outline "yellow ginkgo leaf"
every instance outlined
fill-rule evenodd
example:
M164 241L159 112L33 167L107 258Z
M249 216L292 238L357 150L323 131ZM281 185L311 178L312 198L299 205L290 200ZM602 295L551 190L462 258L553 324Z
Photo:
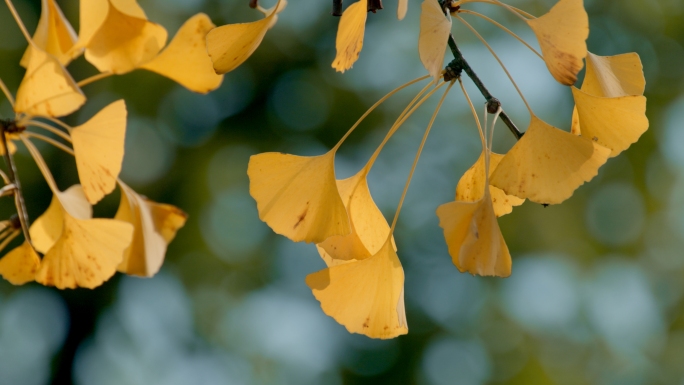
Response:
M456 201L473 202L481 200L484 193L484 186L486 182L485 173L485 160L483 151L474 165L469 168L460 179L456 189ZM512 212L513 206L518 206L524 203L525 200L512 195L506 195L504 191L496 187L490 185L489 188L494 210L497 217L505 215ZM505 155L491 153L490 160L490 168L489 175L490 177L502 159Z
M76 219L64 211L63 233L43 258L40 268L36 275L36 281L44 285L54 286L60 289L81 287L94 288L100 285L114 275L117 267L123 258L124 252L129 246L133 235L133 226L121 221L109 219L90 219L84 220Z
M317 245L319 253L328 266L333 266L353 260L360 260L365 259L378 252L389 235L390 228L385 218L371 197L366 178L367 172L365 168L354 176L346 179L337 181L338 190L349 216L351 228L351 233L347 235L339 235L330 237L323 242Z
M573 96L575 100L581 134L584 137L589 138L599 144L611 150L611 157L616 156L638 140L641 135L649 128L649 122L646 116L646 98L640 95L613 97L602 97L591 95L572 86Z
M264 19L254 22L224 25L213 29L206 36L206 41L207 51L212 61L214 70L218 74L223 74L232 71L243 63L251 56L261 43L268 29L272 27L277 20L277 14L283 10L285 1L279 0L271 11Z
M444 63L444 57L452 24L451 17L445 14L442 9L439 2L435 0L424 0L421 7L419 43L419 53L421 61L428 72L436 81L440 78Z
M506 244L499 227L489 191L487 191L480 199L473 202L454 201L437 207L437 215L440 220L440 225L444 230L444 234L453 263L462 272L467 272L474 275L506 277L511 274L512 260ZM481 170L483 175L485 170Z
M101 72L107 72L121 74L132 71L141 65L153 59L159 53L166 43L167 33L162 26L148 21L141 9L136 2L131 0L119 1L109 0L108 9L104 20L88 40L85 46L85 58ZM96 15L84 17L95 19L87 26L96 26L101 19L102 8L98 5ZM97 4L102 0L95 0Z
M307 276L306 282L319 302L324 312L346 327L349 332L363 334L372 338L384 339L393 338L408 332L404 304L404 272L390 239L388 238L378 252L366 259L330 267Z
M26 72L17 92L14 108L16 113L23 113L34 116L58 117L67 115L81 107L85 102L86 98L71 76L55 57L33 46Z
M403 20L407 12L408 6L408 0L398 0L397 18L400 20Z
M610 154L610 150L584 137L574 135L551 126L533 115L529 127L524 135L503 158L491 176L490 184L501 189L508 194L543 204L558 204L569 198L577 188L597 175L599 167L606 162Z
M340 20L336 40L336 48L337 54L331 66L339 72L344 72L352 67L357 60L362 49L367 15L367 0L359 0L347 8L344 12Z
M312 157L305 157L279 153L262 153L251 157L248 166L248 174L250 181L250 194L256 201L260 219L265 222L277 233L285 236L296 242L301 241L319 243L334 235L346 235L350 233L349 219L336 185L334 166L335 151L331 151L323 155Z
M39 48L56 57L59 62L63 65L67 65L71 60L80 51L70 51L77 39L77 35L57 4L54 0L42 0L41 5L41 16L37 27L32 39ZM23 67L28 66L32 49L30 44L20 62Z
M80 185L75 185L64 191L55 193L47 210L39 217L34 221L30 228L30 234L33 245L38 252L45 253L54 245L62 234L65 210L73 217L80 219L90 219L92 216L92 207L88 202Z
M0 259L0 275L9 282L14 285L21 285L34 280L35 275L41 263L39 256L29 242L25 241L23 244L17 247Z
M141 68L156 72L173 80L193 91L201 93L206 93L219 87L223 79L222 75L217 75L214 71L211 60L207 53L206 36L215 26L206 14L201 13L194 16L184 23L170 43L160 54L151 61L142 65Z
M168 243L173 239L177 230L184 225L187 216L184 212L172 205L160 204L149 200L138 194L125 184L119 181L122 192L120 206L114 218L134 225L133 238L130 247L125 251L123 260L118 267L118 271L128 274L149 277L156 275L163 263Z
M587 65L586 74L581 89L584 93L599 97L616 97L638 95L643 95L645 88L645 80L642 64L638 54L634 53L630 53L606 57L593 54L589 52L587 56Z
M123 161L127 111L124 100L119 100L107 106L85 123L73 129L71 133L79 178L83 186L84 192L90 203L95 204L114 189Z
M589 34L589 27L588 16L583 5L583 0L560 0L548 13L538 18L526 21L535 34L539 42L543 56L548 68L555 79L563 85L573 85L577 79L577 75L583 66L583 60L587 54L586 40Z
M79 1L79 30L78 39L74 45L72 46L70 54L75 57L75 51L82 51L89 44L93 37L98 31L105 21L108 14L110 5L109 0L92 0L88 1Z

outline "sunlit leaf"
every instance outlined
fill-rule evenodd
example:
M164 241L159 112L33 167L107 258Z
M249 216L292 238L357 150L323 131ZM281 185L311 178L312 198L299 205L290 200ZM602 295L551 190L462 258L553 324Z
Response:
M277 13L281 12L284 7L284 1L280 0L276 5L264 19L254 22L224 25L211 30L206 37L207 51L213 63L213 68L217 74L223 74L232 71L249 58L261 43L268 29L272 27L277 20Z
M301 241L319 243L334 235L345 235L350 233L349 219L336 185L334 166L334 150L324 155L312 157L305 157L279 153L264 153L251 156L248 167L248 175L250 179L250 193L256 201L260 219L268 224L276 233L284 235L294 241Z
M346 327L349 332L363 334L370 337L384 339L393 338L408 332L404 304L404 271L389 238L380 250L369 258L327 268L307 276L306 282L321 305L324 312Z
M133 238L130 247L125 251L123 261L118 265L118 270L127 274L150 277L156 274L163 264L168 243L173 239L178 229L184 225L188 215L175 206L153 202L138 194L125 184L119 181L122 192L120 206L114 218L134 225Z
M444 57L452 24L450 16L445 15L438 1L434 0L424 0L421 7L419 43L419 53L421 61L428 72L436 81L440 78L442 70L444 66Z
M587 54L586 40L589 35L589 27L588 16L583 5L583 0L560 0L548 13L538 18L526 21L535 34L539 42L543 56L548 68L555 79L563 85L573 85L577 79L577 75L583 66L583 60Z
M88 201L93 204L97 203L103 197L114 189L123 161L127 111L124 100L119 100L107 106L85 123L73 129L71 133L79 178Z
M17 92L14 109L16 113L24 113L30 115L56 117L67 115L81 107L85 102L85 97L70 75L54 56L34 47L30 56L26 72Z
M41 0L41 14L40 19L32 40L39 48L56 57L59 62L63 65L67 65L80 51L70 51L77 39L77 35L57 4L54 0ZM28 66L32 49L30 44L20 62L23 67Z
M0 274L5 279L14 285L21 285L34 280L35 275L40 265L40 258L29 242L25 242L8 253L0 259Z
M141 68L156 72L173 80L193 91L201 93L206 93L219 87L223 79L222 75L217 75L214 71L211 60L207 53L206 38L207 33L215 27L207 15L200 13L186 21L167 47L156 57L151 61L142 65Z
M367 0L359 0L347 8L344 12L340 20L336 40L336 46L337 54L331 66L339 72L344 72L352 67L357 60L362 49L367 13Z
M556 204L568 199L577 188L597 175L599 167L606 162L610 154L610 150L584 137L574 135L551 126L534 116L525 134L504 157L492 175L490 183L510 195L544 204Z
M485 168L485 164L484 153L481 153L475 164L468 169L460 179L456 189L456 200L466 202L475 202L481 199L484 194L484 187L486 180L484 172ZM506 195L504 191L496 187L490 185L489 188L494 210L497 217L505 215L513 211L513 206L518 206L524 203L525 200L512 195ZM505 155L491 153L490 160L490 168L489 175L490 177Z

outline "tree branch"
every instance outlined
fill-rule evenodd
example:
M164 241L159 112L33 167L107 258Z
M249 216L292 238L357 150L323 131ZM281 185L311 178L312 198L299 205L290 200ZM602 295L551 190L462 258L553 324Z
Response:
M450 33L448 41L449 47L455 59L447 66L445 76L450 76L457 77L463 70L477 87L487 102L487 109L490 114L496 113L501 106L501 102L497 98L493 97L486 87L463 56L452 35ZM524 135L512 121L508 115L503 111L501 111L500 118L518 140ZM443 8L447 7L446 13L449 11L449 0L442 1L438 0Z

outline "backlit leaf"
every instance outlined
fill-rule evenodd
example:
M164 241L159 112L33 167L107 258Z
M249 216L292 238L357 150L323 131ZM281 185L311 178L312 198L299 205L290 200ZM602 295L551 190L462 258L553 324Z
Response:
M466 202L475 202L481 199L484 194L484 187L486 180L484 172L485 168L484 153L481 153L475 164L468 169L460 179L456 189L456 200ZM504 191L496 187L489 185L490 194L496 216L499 217L512 212L513 206L518 206L524 203L525 200L512 195L506 195ZM504 156L500 154L491 153L490 158L490 168L489 175L490 177Z
M563 85L573 85L577 79L577 75L583 66L583 60L587 54L586 40L589 35L589 27L588 16L583 5L583 0L560 0L548 13L538 18L526 21L535 34L539 42L543 56L548 68L555 79Z
M599 167L606 162L610 154L610 150L584 137L574 135L551 126L534 116L525 134L504 157L492 175L490 183L510 195L544 204L556 204L568 199L577 188L597 175Z
M445 15L438 1L434 0L424 0L421 7L419 43L419 53L421 61L428 72L436 81L440 78L442 70L444 66L444 57L452 24L450 16Z
M124 152L124 144L127 112L124 100L119 100L107 106L85 123L73 129L71 133L79 178L88 201L93 204L97 203L103 197L114 189L122 164Z
M207 33L215 27L207 15L200 13L186 21L167 47L156 57L151 61L142 65L141 68L156 72L173 80L193 91L201 93L206 93L219 87L223 79L222 75L217 75L214 71L211 60L207 53L206 38Z
M494 210L491 194L487 191L480 199L473 202L454 201L439 206L437 212L447 245L454 264L461 272L467 272L474 275L506 277L511 274L512 260L506 244L499 227Z
M390 239L388 238L379 251L372 256L362 260L330 267L307 276L306 282L321 305L324 312L346 327L349 332L363 334L372 338L389 339L408 333L404 303L404 272Z
M345 235L350 233L349 219L336 185L334 166L334 150L323 155L312 157L305 157L279 153L264 153L251 156L248 167L248 174L250 181L250 194L256 201L260 219L265 222L277 233L285 236L296 242L301 241L319 243L334 235Z
M357 60L362 49L367 13L367 0L360 0L349 6L344 12L339 23L336 41L336 46L337 54L331 66L339 72L344 72L352 67Z
M31 52L26 72L17 92L14 109L16 113L23 113L34 116L41 116L58 117L67 115L81 107L85 102L86 98L71 76L55 57L39 49L34 47Z
M28 241L25 242L8 253L0 259L0 274L5 279L14 285L21 285L34 280L35 275L41 263L39 256Z
M56 57L59 62L63 65L67 65L73 57L80 53L80 51L70 51L77 39L77 35L57 4L54 0L41 0L41 14L40 19L32 40L39 48ZM28 66L32 47L30 44L20 62L23 67Z
M184 225L187 215L175 206L153 202L138 194L125 184L119 181L122 192L120 206L114 218L134 225L134 230L132 242L125 252L123 260L118 267L119 271L127 274L150 277L156 274L163 264L168 243L172 240L178 229Z

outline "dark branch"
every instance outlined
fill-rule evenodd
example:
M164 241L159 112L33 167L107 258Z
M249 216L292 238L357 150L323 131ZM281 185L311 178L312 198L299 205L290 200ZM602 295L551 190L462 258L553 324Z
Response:
M463 56L452 35L449 35L448 44L450 49L455 58L446 68L445 77L445 81L452 79L460 75L461 71L465 72L477 87L481 93L485 98L487 102L487 109L490 114L496 113L501 106L501 102L497 99L493 97L486 87ZM523 135L506 113L502 111L499 116L516 138L520 139ZM443 8L450 9L446 0L442 5ZM453 78L447 79L447 77L456 74Z
M341 16L342 14L343 0L333 0L332 15L335 16Z

